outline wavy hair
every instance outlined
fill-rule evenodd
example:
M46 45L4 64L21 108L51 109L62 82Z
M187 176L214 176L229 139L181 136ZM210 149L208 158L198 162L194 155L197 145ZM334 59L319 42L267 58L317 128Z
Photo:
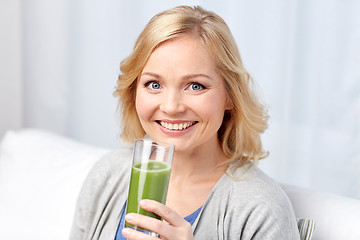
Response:
M145 27L137 39L132 53L120 63L121 74L119 75L114 96L119 98L119 104L122 114L122 131L121 136L124 141L131 142L135 139L144 137L145 133L141 125L135 109L135 102L137 81L149 57L156 47L168 40L183 36L191 36L199 40L204 48L214 61L218 72L223 78L228 96L231 100L232 108L225 111L223 122L218 132L218 137L224 152L235 169L248 163L254 164L260 159L266 157L268 153L263 150L260 134L264 132L268 126L268 117L266 108L259 100L255 93L254 82L244 67L235 41L230 30L224 20L212 11L208 11L199 6L179 6L160 13L154 16Z

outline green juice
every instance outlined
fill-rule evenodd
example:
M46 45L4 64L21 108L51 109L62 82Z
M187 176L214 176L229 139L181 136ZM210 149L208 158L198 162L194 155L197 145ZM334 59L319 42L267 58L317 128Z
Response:
M140 214L156 218L161 219L159 216L151 212L148 212L142 209L138 204L140 200L145 199L152 199L165 204L170 174L171 169L168 163L152 160L145 163L141 163L137 164L132 167L130 183L127 205L126 213L140 213ZM125 226L128 227L137 228L131 224L130 224L125 221Z

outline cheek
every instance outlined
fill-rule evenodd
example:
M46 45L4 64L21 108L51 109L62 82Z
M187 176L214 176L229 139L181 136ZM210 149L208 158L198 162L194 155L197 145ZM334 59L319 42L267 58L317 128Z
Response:
M138 94L137 94L135 103L136 111L140 119L141 120L146 113L145 114L146 110L146 106L144 105L147 103L142 100L142 96Z
M138 91L136 96L135 103L136 110L140 120L141 121L147 118L151 115L151 113L153 110L153 105L155 105L151 102L151 98L147 97L146 94L145 94L140 91Z
M195 111L201 115L205 119L203 120L207 119L210 122L217 125L222 123L223 117L225 110L224 98L220 96L216 97L213 96L213 97L201 99L201 101L200 102L198 98L196 102L195 100L193 106L194 111Z

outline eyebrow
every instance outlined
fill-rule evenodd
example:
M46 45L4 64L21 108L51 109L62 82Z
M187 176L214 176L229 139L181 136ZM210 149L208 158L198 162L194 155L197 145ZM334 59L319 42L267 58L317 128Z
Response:
M214 79L209 76L205 74L190 74L183 77L185 79L190 79L199 77L203 77L209 79L209 80L213 80ZM158 79L162 77L161 76L155 73L149 72L145 72L140 75L142 76L150 76Z
M149 72L145 72L140 75L142 76L150 76L156 78L161 78L160 75L159 75L155 73Z
M205 74L192 74L184 76L184 79L190 79L199 77L203 77L209 79L209 80L213 80L214 79L209 76Z

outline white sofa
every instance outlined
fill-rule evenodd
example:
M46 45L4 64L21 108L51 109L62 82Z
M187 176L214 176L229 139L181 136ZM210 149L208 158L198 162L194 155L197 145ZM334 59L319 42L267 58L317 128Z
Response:
M45 131L33 129L25 129L18 131L8 131L0 143L0 240L18 240L22 239L37 240L47 239L56 240L62 240L68 238L77 196L83 181L93 164L102 156L111 150L85 144ZM360 240L360 200L350 199L334 195L287 185L283 185L291 200L298 218L312 219L317 222L312 240Z

